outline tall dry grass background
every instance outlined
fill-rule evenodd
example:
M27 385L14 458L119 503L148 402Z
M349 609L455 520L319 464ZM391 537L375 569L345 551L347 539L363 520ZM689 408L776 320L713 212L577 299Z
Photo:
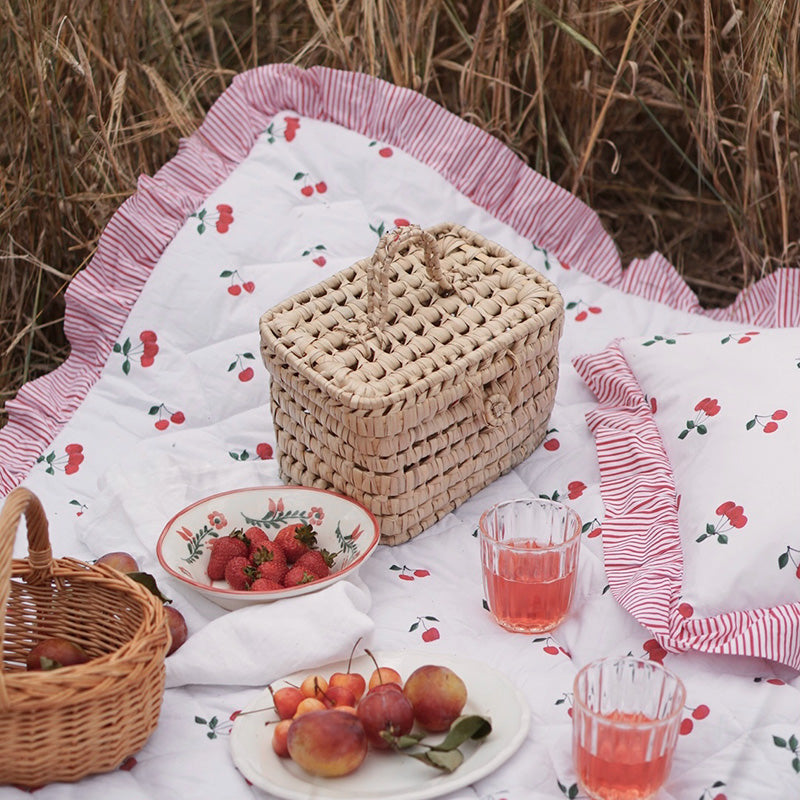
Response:
M175 152L179 138L190 134L236 73L269 62L322 65L365 72L417 90L498 137L531 165L593 206L618 245L624 262L659 249L675 264L705 305L727 305L740 289L779 266L799 266L800 209L800 0L307 0L0 0L0 233L0 370L3 402L25 382L54 368L69 353L62 329L64 291L70 279L90 260L102 229L116 208L135 190L137 175L154 173Z

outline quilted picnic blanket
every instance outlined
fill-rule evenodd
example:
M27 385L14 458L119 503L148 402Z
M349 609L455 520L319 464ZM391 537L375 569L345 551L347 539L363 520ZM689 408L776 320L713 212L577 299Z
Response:
M167 662L167 685L159 725L145 747L113 772L36 790L37 797L97 799L339 797L335 789L247 780L233 763L230 738L238 713L280 677L346 658L357 638L375 652L421 652L426 660L459 659L505 676L529 710L520 744L490 768L471 772L468 759L449 784L438 778L399 790L390 776L359 797L524 800L581 796L571 756L572 681L580 666L601 655L634 655L661 661L681 676L688 691L674 767L659 800L791 799L800 795L800 681L789 660L768 659L755 650L708 651L681 645L645 626L623 601L624 582L608 580L603 545L607 480L587 418L599 405L583 358L621 340L649 342L648 353L684 334L708 335L745 348L771 329L800 326L800 284L796 272L783 270L759 282L727 309L705 312L671 265L658 253L623 270L613 243L589 208L526 166L501 143L414 92L354 73L274 65L239 75L210 111L201 127L153 177L142 176L137 193L122 205L103 232L95 258L69 286L65 327L73 348L64 366L25 387L8 406L10 421L0 433L0 490L26 485L40 497L50 522L54 553L90 560L115 549L131 551L186 617L190 638ZM567 306L557 397L546 440L531 457L411 541L396 547L380 546L354 577L314 594L227 612L170 579L155 559L155 542L168 518L198 498L235 487L279 484L266 371L260 360L258 318L274 304L372 253L382 232L410 221L425 226L454 220L500 244L556 282ZM549 635L511 634L494 625L483 601L476 527L480 514L495 502L524 494L562 499L577 508L585 526L575 603L565 622ZM700 441L698 425L710 429L717 395L699 396L687 442ZM767 429L756 413L751 430L776 436L795 419L790 402ZM742 529L745 512L726 496L719 517ZM793 572L800 543L788 534L780 575ZM716 527L699 546L729 552ZM22 796L24 789L3 786L2 797ZM24 536L19 536L14 553L25 555Z

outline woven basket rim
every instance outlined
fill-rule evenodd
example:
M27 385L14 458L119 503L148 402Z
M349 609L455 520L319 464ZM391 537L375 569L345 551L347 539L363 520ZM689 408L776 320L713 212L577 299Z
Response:
M145 609L161 602L146 587L110 566L93 564L69 557L53 558L54 577L69 578L78 578L73 583L92 575L103 575L103 580L88 581L107 590L115 590L127 596L141 608ZM144 630L144 619L139 627L128 640L114 650L94 657L85 663L61 667L56 670L38 670L32 671L20 670L6 671L4 661L0 666L7 687L11 688L15 681L46 681L50 678L53 683L65 683L69 676L79 672L81 680L95 672L103 672L107 669L109 662L123 661L131 651L137 648L142 638L158 630L154 625ZM31 571L26 558L14 558L12 562L12 579L23 577Z
M357 390L341 387L305 365L269 328L269 323L293 306L299 298L310 299L325 292L336 281L347 273L356 274L358 267L363 267L371 261L371 256L359 261L311 287L296 294L262 314L259 323L262 355L266 368L270 370L270 360L274 358L284 363L334 400L353 410L374 411L419 400L421 386L430 386L430 379L425 375L401 388L380 396L365 396ZM554 322L563 312L563 299L555 283L531 266L523 262L506 248L463 226L444 221L425 230L430 234L454 233L474 242L490 246L495 253L512 261L541 280L541 284L549 293L548 303L543 310L517 323L513 329L507 330L476 348L460 356L448 365L458 375L467 375L500 353L508 351L520 338Z

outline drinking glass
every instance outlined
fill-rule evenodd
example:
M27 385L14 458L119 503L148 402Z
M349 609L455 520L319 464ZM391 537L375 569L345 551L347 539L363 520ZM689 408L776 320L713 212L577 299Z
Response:
M574 509L555 501L537 498L520 498L498 503L487 510L480 518L479 525L483 586L492 616L504 628L512 632L540 633L552 630L564 619L572 603L580 547L581 519Z
M678 677L657 663L629 657L615 657L592 662L579 671L574 681L573 722L573 757L581 790L593 800L647 800L655 796L669 774L686 696L684 685Z

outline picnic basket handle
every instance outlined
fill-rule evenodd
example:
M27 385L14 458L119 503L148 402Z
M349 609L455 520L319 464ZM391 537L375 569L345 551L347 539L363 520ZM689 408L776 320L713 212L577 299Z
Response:
M367 267L367 314L370 327L379 329L383 327L388 303L389 266L396 257L398 252L405 244L418 242L422 248L427 274L431 281L435 283L442 294L453 293L453 284L445 274L441 264L434 236L417 225L408 225L388 232L383 235Z
M20 487L8 493L0 513L0 642L4 633L6 610L10 592L13 561L13 549L20 518L25 515L27 526L28 550L28 560L32 572L26 576L27 582L32 584L44 582L52 576L53 562L47 520L44 510L37 496L26 488Z

